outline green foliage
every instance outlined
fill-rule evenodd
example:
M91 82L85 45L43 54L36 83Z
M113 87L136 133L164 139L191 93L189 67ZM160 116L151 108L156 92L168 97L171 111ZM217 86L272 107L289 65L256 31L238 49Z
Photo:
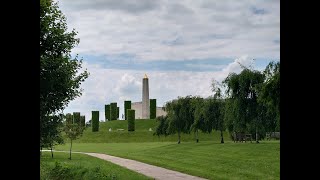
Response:
M80 125L80 112L73 112L73 123L76 123Z
M127 120L127 109L131 109L131 101L124 101L124 108L125 120Z
M117 120L117 104L115 101L114 103L110 103L110 120Z
M191 125L193 124L194 118L194 109L191 104L191 100L192 98L191 96L188 96L184 97L178 97L178 99L166 103L165 110L166 108L169 123L168 130L167 130L169 134L173 134L178 133L178 144L180 143L181 133L190 133Z
M71 143L70 148L70 155L69 159L71 160L72 143L72 141L77 139L78 138L82 135L85 128L86 127L81 126L80 123L73 122L74 123L65 123L64 131L66 135L70 140ZM80 120L78 121L80 122Z
M260 86L259 92L260 94L258 98L258 102L267 108L266 112L268 117L267 120L267 125L266 129L269 131L280 131L280 62L270 62L267 66L263 73L264 73L265 77L266 77L265 81L261 87Z
M120 118L119 117L119 114L120 110L118 106L117 108L117 118L116 119Z
M48 130L58 127L61 122L61 119L55 118L55 123L51 122L49 116L59 116L58 113L62 111L70 101L80 96L82 90L80 87L81 83L87 78L89 74L85 69L82 73L78 73L82 66L82 60L79 60L78 57L71 58L71 50L80 42L75 37L77 33L73 29L71 32L67 32L66 18L59 9L58 4L48 0L41 0L40 3L40 146L42 146L48 136Z
M109 105L105 105L105 121L110 120L110 103Z
M227 104L229 107L226 108L227 114L233 114L230 116L226 116L227 118L232 117L232 119L228 119L227 122L232 124L231 126L229 123L228 127L233 127L232 131L239 132L248 132L248 127L247 129L248 124L254 124L255 128L258 125L256 117L258 116L258 101L257 103L258 92L257 88L262 84L264 80L264 76L261 72L253 70L247 69L243 69L240 74L230 73L223 83L227 86L226 92L231 100Z
M71 161L67 159L68 153L58 152L56 153L55 158L51 159L49 152L43 152L43 155L40 160L40 179L43 180L100 180L131 179L135 180L146 179L152 179L141 174L120 166L104 160L98 158L83 154L73 154L73 160Z
M150 99L150 119L155 119L156 117L156 99Z
M43 139L40 139L40 146L42 148L52 148L57 144L63 144L64 142L63 138L61 134L61 133L63 129L62 116L59 116L55 115L53 116L47 116L47 126L45 130L46 131L45 135L47 136L39 137Z
M92 111L92 132L98 132L99 130L99 111Z
M86 125L85 120L85 116L83 115L84 116L80 116L80 123L82 127L85 127L85 123Z
M160 116L156 118L157 123L158 121L158 126L157 126L153 135L157 135L158 136L162 135L166 136L170 134L167 133L168 126L168 122L167 118L169 117L166 116Z
M127 114L128 118L127 116L128 122L128 131L135 131L135 110L131 109L129 109L127 110Z
M73 124L73 115L71 113L67 113L65 117L66 119L66 123L69 124Z

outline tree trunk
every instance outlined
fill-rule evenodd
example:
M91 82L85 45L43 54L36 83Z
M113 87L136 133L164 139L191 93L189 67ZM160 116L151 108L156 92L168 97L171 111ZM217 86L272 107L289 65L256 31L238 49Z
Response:
M69 158L71 161L71 156L72 144L72 138L71 140L70 152L70 156Z
M178 144L180 144L180 132L178 132Z
M50 144L51 151L52 159L53 157L52 144Z
M223 135L223 131L221 130L220 129L221 135L221 143L224 143Z
M196 131L196 141L198 144L199 140L198 133L198 128Z
M256 143L259 143L258 138L258 128L256 126Z

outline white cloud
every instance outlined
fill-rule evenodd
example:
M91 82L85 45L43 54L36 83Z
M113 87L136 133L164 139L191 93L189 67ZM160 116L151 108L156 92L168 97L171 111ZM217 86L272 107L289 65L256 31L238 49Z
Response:
M253 1L249 0L243 1L214 1L210 0L196 1L189 0L177 1L162 0L156 1L149 0L137 1L104 1L100 0L86 1L81 0L75 1L67 0L60 2L60 8L67 18L67 22L70 29L74 28L79 32L80 44L72 52L81 54L110 55L132 54L136 60L146 61L159 60L177 60L200 59L216 57L224 57L235 58L245 54L249 54L254 57L280 58L280 43L274 43L274 39L280 39L280 1ZM262 9L266 13L260 14L254 14L252 8Z
M145 73L148 75L149 81L149 94L150 98L157 99L157 106L163 106L166 102L176 98L179 96L196 95L207 97L214 94L212 94L210 85L213 78L220 82L231 72L239 73L241 68L238 62L248 67L252 62L252 58L246 55L238 58L220 71L210 72L199 72L177 71L153 71L121 70L106 69L98 65L84 63L83 67L88 69L90 76L81 86L84 90L83 95L71 102L64 112L80 112L85 115L87 121L91 119L91 110L100 110L100 120L104 120L104 105L113 102L117 102L117 104L120 108L120 117L123 112L124 100L130 100L133 102L141 101L142 97L142 79Z

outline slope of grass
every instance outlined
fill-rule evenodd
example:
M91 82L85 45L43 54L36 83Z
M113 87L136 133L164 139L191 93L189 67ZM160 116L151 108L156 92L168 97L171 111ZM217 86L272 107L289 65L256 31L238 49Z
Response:
M54 157L52 160L50 152L44 152L40 160L40 179L47 180L67 180L71 179L84 180L96 180L117 179L121 179L125 180L130 179L153 179L132 171L122 167L100 159L86 155L82 154L72 154L72 160L68 159L69 155L68 153L60 152L54 152Z
M115 142L119 143L128 142L173 142L177 141L177 135L170 135L166 137L162 136L161 137L153 136L154 131L157 125L156 119L149 119L143 120L139 119L141 120L136 120L135 125L136 123L135 129L136 128L134 132L127 132L127 120L118 120L114 121L100 122L99 132L92 132L91 127L87 128L82 136L74 142L87 143L111 143ZM220 132L214 132L210 134L200 133L199 134L200 141L219 141L220 137ZM195 141L195 137L193 133L189 134L182 134L181 139L182 142ZM229 135L226 131L223 136L226 140L230 139ZM113 129L109 132L109 128ZM152 131L148 131L151 127ZM125 129L121 131L117 129Z
M182 142L181 144L177 144L174 142L156 142L134 143L75 143L73 146L74 151L94 152L98 152L136 160L186 173L211 179L280 179L280 145L279 141L262 141L258 144L254 143L234 143L227 140L225 144L221 144L217 141L203 142L198 143L192 142ZM56 150L68 150L69 144L58 146Z

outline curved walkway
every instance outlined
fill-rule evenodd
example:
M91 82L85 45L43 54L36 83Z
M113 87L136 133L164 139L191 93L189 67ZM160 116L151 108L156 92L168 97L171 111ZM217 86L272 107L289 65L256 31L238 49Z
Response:
M152 165L133 160L122 158L104 154L98 153L75 152L72 153L80 153L85 154L99 158L108 161L126 168L145 175L154 178L158 180L169 180L167 179L174 180L204 180L206 179L194 176L193 176L175 171ZM70 152L68 151L54 151L57 152ZM49 150L42 150L45 151L51 151Z

